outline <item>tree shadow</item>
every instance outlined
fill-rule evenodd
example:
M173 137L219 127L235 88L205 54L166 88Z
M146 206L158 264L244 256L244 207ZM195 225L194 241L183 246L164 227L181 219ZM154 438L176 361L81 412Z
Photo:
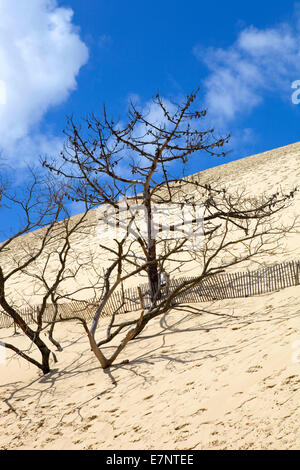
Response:
M188 314L176 320L172 319L172 313L167 313L162 316L159 321L160 331L150 335L145 332L133 341L142 342L146 340L162 337L162 343L158 346L152 349L147 349L141 354L130 360L126 370L135 374L140 375L137 371L133 370L130 366L135 365L146 364L153 365L158 362L162 361L166 361L170 364L175 362L183 364L190 364L208 359L219 359L227 355L236 353L265 337L265 331L255 334L251 334L241 345L237 340L226 346L215 347L211 346L211 341L202 341L199 345L180 351L174 351L170 354L162 353L158 353L165 348L166 341L166 337L183 333L202 332L208 333L214 330L227 329L237 330L249 327L259 323L284 322L292 318L300 316L299 312L273 316L271 319L267 313L262 313L239 315L226 315L204 311L214 316L212 319L203 319L199 325L184 327L185 323L189 321L195 314ZM143 376L145 381L149 381L149 377ZM120 364L117 368L126 368ZM199 319L202 315L199 311Z
M4 393L8 392L10 396L2 398L11 412L15 413L20 420L24 419L14 405L18 400L33 399L38 407L42 397L48 393L54 393L56 384L60 381L89 373L98 370L100 381L103 373L111 380L111 386L102 390L78 405L76 409L79 415L82 408L93 400L100 399L114 390L118 385L116 374L120 371L139 377L146 383L151 383L153 376L143 373L140 366L148 365L150 370L156 363L164 361L167 368L175 363L184 365L196 363L210 359L219 359L228 355L236 353L252 344L264 336L264 332L252 334L241 345L237 339L226 345L216 346L206 334L218 330L246 328L256 323L266 322L266 323L282 321L295 317L299 317L300 313L275 315L271 319L267 313L262 313L239 315L230 315L210 313L212 318L207 317L208 311L196 314L189 312L179 318L174 318L171 312L163 315L158 322L159 331L152 334L147 334L147 329L138 337L133 340L131 344L145 342L155 338L162 340L154 347L145 347L141 354L136 354L134 359L114 363L110 368L103 370L95 363L95 358L92 353L87 358L87 348L83 351L77 353L75 358L68 362L62 367L57 367L53 369L46 375L36 377L30 382L25 384L20 381L13 382L0 386ZM179 350L180 341L176 342L176 350L163 352L166 347L170 348L173 346L166 346L166 339L171 335L175 336L184 333L194 333L197 332L202 333L199 337L199 344L183 350ZM67 344L68 348L86 337L82 335L74 340L68 340ZM199 324L188 325L196 316L199 320ZM42 390L37 384L45 385ZM130 354L129 347L126 351Z

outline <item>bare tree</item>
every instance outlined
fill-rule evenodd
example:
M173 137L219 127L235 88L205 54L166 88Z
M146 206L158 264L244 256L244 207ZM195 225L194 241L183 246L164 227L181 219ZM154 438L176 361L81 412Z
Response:
M9 222L11 213L15 218L18 214L20 225L19 230L14 227L10 230L6 240L0 245L0 307L13 321L29 339L31 344L37 348L42 356L40 361L33 358L27 351L21 350L12 344L0 341L0 346L13 350L16 354L38 367L45 374L50 371L49 361L51 352L41 335L45 328L43 320L51 301L55 303L55 296L64 280L70 275L67 267L71 246L72 235L80 229L85 218L85 213L74 221L69 217L64 201L64 191L62 186L56 181L38 176L31 171L30 183L23 183L21 188L13 191L9 185L2 184L1 194L2 198L2 214ZM36 312L32 311L31 322L21 313L26 305L33 302L33 297L38 299L38 307ZM17 289L13 288L16 281L22 282L27 292L27 298L23 300L20 290L20 282ZM50 339L60 349L59 344L52 338L53 328L50 332Z
M125 126L108 118L105 107L102 121L94 115L87 116L82 125L77 125L73 118L69 119L66 131L67 141L59 161L44 161L43 165L65 178L68 187L67 196L73 200L101 208L102 220L112 229L116 229L116 234L111 231L112 244L98 243L112 264L104 272L102 289L98 296L100 300L90 328L84 319L77 317L82 322L89 339L91 347L103 368L110 367L129 341L137 337L150 320L170 310L180 295L202 282L205 278L219 273L230 267L274 248L282 236L296 227L293 220L287 227L280 224L279 214L292 202L296 188L292 188L288 194L280 193L250 197L241 191L233 194L217 182L203 183L201 179L184 177L185 165L194 156L199 159L203 154L211 156L226 156L222 146L228 142L229 136L217 138L213 129L203 130L201 126L207 112L194 108L197 92L189 95L183 103L169 105L158 94L152 102L161 118L154 121L150 115L131 104L128 122ZM97 343L95 336L98 324L114 292L121 289L125 302L123 286L132 278L143 273L147 276L151 301L145 306L141 297L141 313L136 319L115 324L120 306L113 311L106 338ZM175 275L192 263L198 263L197 276L181 282L172 291L162 287L163 272ZM110 358L105 357L101 345L108 343L124 330L125 336ZM162 215L175 207L178 218L172 223L162 219L157 225L154 220L155 213ZM188 208L188 215L183 216L180 208ZM201 208L201 218L195 211Z

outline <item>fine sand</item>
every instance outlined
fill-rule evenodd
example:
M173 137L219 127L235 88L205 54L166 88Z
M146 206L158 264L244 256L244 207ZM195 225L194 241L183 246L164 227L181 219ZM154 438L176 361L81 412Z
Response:
M231 449L300 449L300 320L299 301L300 285L267 295L198 305L205 312L194 314L184 309L175 311L150 323L139 338L131 342L118 358L116 365L104 372L91 352L82 326L74 323L56 325L55 337L61 341L64 351L56 353L58 362L52 365L52 372L45 377L32 365L8 351L6 361L0 354L0 449ZM199 176L202 183L220 181L232 189L244 187L249 194L273 193L279 189L290 189L300 182L300 142L256 156L250 157L202 172ZM271 264L283 261L300 259L300 240L299 231L288 236L280 246L280 250L271 254L265 259L249 263L245 268L256 269L257 263ZM39 293L28 280L16 276L10 284L10 294L16 304L38 302ZM92 230L87 236L77 236L74 258L95 253L99 241ZM21 348L30 348L30 344L21 335L13 337L13 329L0 329L0 340L10 342ZM285 218L291 218L299 213L300 191ZM103 318L96 335L99 341L105 333L108 319ZM76 280L79 285L85 282L89 273L84 271ZM20 247L26 245L35 236L31 234L21 239ZM17 251L17 240L14 250L7 253L7 266ZM188 272L193 274L198 267L191 265ZM105 261L100 252L99 257L101 267ZM97 222L94 211L90 216ZM109 348L105 347L103 351L109 354Z
M266 296L204 304L200 307L212 313L193 314L183 311L173 312L148 326L140 338L130 343L120 356L118 363L107 372L103 372L89 349L88 343L81 326L74 324L65 324L58 327L57 336L62 342L65 351L57 353L58 361L50 375L42 376L37 369L15 358L0 366L1 396L0 421L1 429L0 448L5 449L250 449L300 449L300 336L299 287L293 287ZM11 337L12 330L0 330L0 338ZM99 339L106 328L104 323L98 334ZM23 341L20 336L17 342L20 346ZM127 358L130 362L122 365Z

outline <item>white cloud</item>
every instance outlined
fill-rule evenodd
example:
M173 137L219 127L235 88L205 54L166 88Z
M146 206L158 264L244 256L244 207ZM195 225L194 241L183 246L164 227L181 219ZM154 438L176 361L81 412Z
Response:
M145 119L153 125L159 128L165 128L166 130L170 129L171 125L166 116L161 106L155 101L151 100L144 105L140 110ZM140 123L137 127L135 131L136 137L141 137L141 140L149 140L149 137L147 137L147 132L148 130L144 123ZM176 106L167 99L161 97L162 104L167 111L171 116L176 113ZM152 144L149 146L152 148Z
M88 50L85 44L81 41L78 31L72 22L73 11L68 8L60 8L55 0L32 0L28 1L12 0L0 0L0 82L2 86L2 93L5 97L0 105L0 147L7 158L15 158L18 151L24 147L24 151L19 154L19 164L23 164L25 160L38 156L31 153L36 150L50 149L52 145L56 146L58 141L56 137L48 137L48 144L46 136L34 135L34 130L51 107L63 102L76 87L76 78L80 68L88 61Z
M132 102L135 107L148 122L155 126L168 130L171 128L171 124L160 105L152 100L142 104L139 95L135 94L131 94L129 97L129 102ZM142 156L132 153L130 149L126 148L122 153L122 159L118 166L119 173L127 176L128 177L132 177L131 169L129 164L132 163L142 165L149 166L149 160ZM156 145L152 143L153 139L149 132L150 128L155 135L157 130L145 125L142 121L136 124L133 133L133 137L141 142L145 142L144 148L145 152L154 155L156 150ZM176 106L167 99L161 97L162 103L164 107L171 116L176 112ZM121 121L118 125L120 129L127 124Z
M204 83L205 95L205 106L208 110L208 116L216 126L225 128L237 118L248 114L255 108L262 103L266 96L275 93L287 100L291 100L292 91L290 86L294 80L300 77L300 39L299 22L295 21L295 25L281 24L273 28L259 29L252 26L241 31L235 43L225 49L217 49L211 48L205 50L199 46L194 47L195 56L206 63L210 73Z

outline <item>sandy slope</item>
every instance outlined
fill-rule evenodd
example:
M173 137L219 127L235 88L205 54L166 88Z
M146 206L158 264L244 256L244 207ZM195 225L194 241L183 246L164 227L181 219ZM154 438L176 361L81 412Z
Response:
M194 178L202 184L209 183L215 187L221 188L226 187L234 194L237 190L244 190L249 195L260 195L264 193L272 194L279 190L289 191L299 184L300 178L300 142L294 144L225 164L196 174ZM77 266L79 262L87 264L85 268L80 270L76 276L76 282L70 280L62 287L62 291L69 292L86 285L86 279L90 278L92 284L103 269L109 267L108 253L99 247L100 242L105 246L114 247L112 239L116 235L108 232L101 232L101 239L99 236L98 213L95 209L90 214L86 224L88 228L82 230L86 233L75 234L75 239L72 243L73 251L69 262ZM280 247L271 254L264 258L259 257L254 260L235 267L236 270L251 269L257 269L257 262L268 264L300 258L300 238L298 225L298 233L289 234L285 239L280 242ZM36 304L40 302L42 290L39 284L33 281L33 277L16 275L8 282L7 291L13 299L16 305L20 306ZM39 231L26 235L17 240L11 250L2 256L1 264L5 267L15 263L14 259L23 259L25 245L31 246L35 243L34 238L39 236ZM283 216L282 220L290 222L295 215L299 215L300 191L298 191L293 204ZM199 271L199 263L191 262L184 265L183 272L189 275L193 275ZM93 290L85 291L76 294L77 299L93 297ZM134 285L145 282L145 278L130 279L127 285ZM53 260L48 272L55 274L55 264ZM197 201L201 202L201 195L197 189ZM39 261L40 267L44 264ZM192 186L191 191L196 188Z
M37 370L20 359L12 358L4 365L0 365L0 423L1 427L0 448L11 448L144 449L175 448L179 449L224 448L253 449L300 448L299 415L300 363L295 361L300 358L300 346L293 348L293 344L300 339L299 286L266 296L220 302L213 305L201 304L201 308L218 314L192 315L186 312L174 312L148 326L141 338L132 342L120 357L120 362L130 358L130 364L116 364L108 374L101 371L87 344L82 327L72 324L58 326L57 335L64 345L64 351L57 354L59 360L51 374L42 378ZM223 183L234 188L244 186L251 193L274 192L279 186L290 188L300 183L300 143L278 149L202 172L199 176L202 182L221 179ZM286 240L280 251L266 259L267 263L300 258L300 238L298 232ZM78 253L85 255L94 250L98 242L92 233L76 241ZM21 298L26 296L32 300L31 285L21 279L15 279L10 289ZM0 339L8 338L17 345L29 346L22 337L12 338L12 331L1 329ZM299 213L300 192L289 215Z
M72 324L60 326L57 334L62 341L65 349L63 353L58 353L59 360L52 373L44 377L34 368L16 359L9 360L7 366L0 366L1 379L0 442L1 448L76 449L259 449L300 449L300 346L293 348L294 343L300 340L299 286L266 296L200 305L215 314L192 315L187 312L174 312L148 326L140 339L133 341L120 357L120 362L107 373L100 370L87 345L87 341L80 327ZM0 330L0 337L12 335L10 330ZM127 364L120 364L127 358L131 361Z

